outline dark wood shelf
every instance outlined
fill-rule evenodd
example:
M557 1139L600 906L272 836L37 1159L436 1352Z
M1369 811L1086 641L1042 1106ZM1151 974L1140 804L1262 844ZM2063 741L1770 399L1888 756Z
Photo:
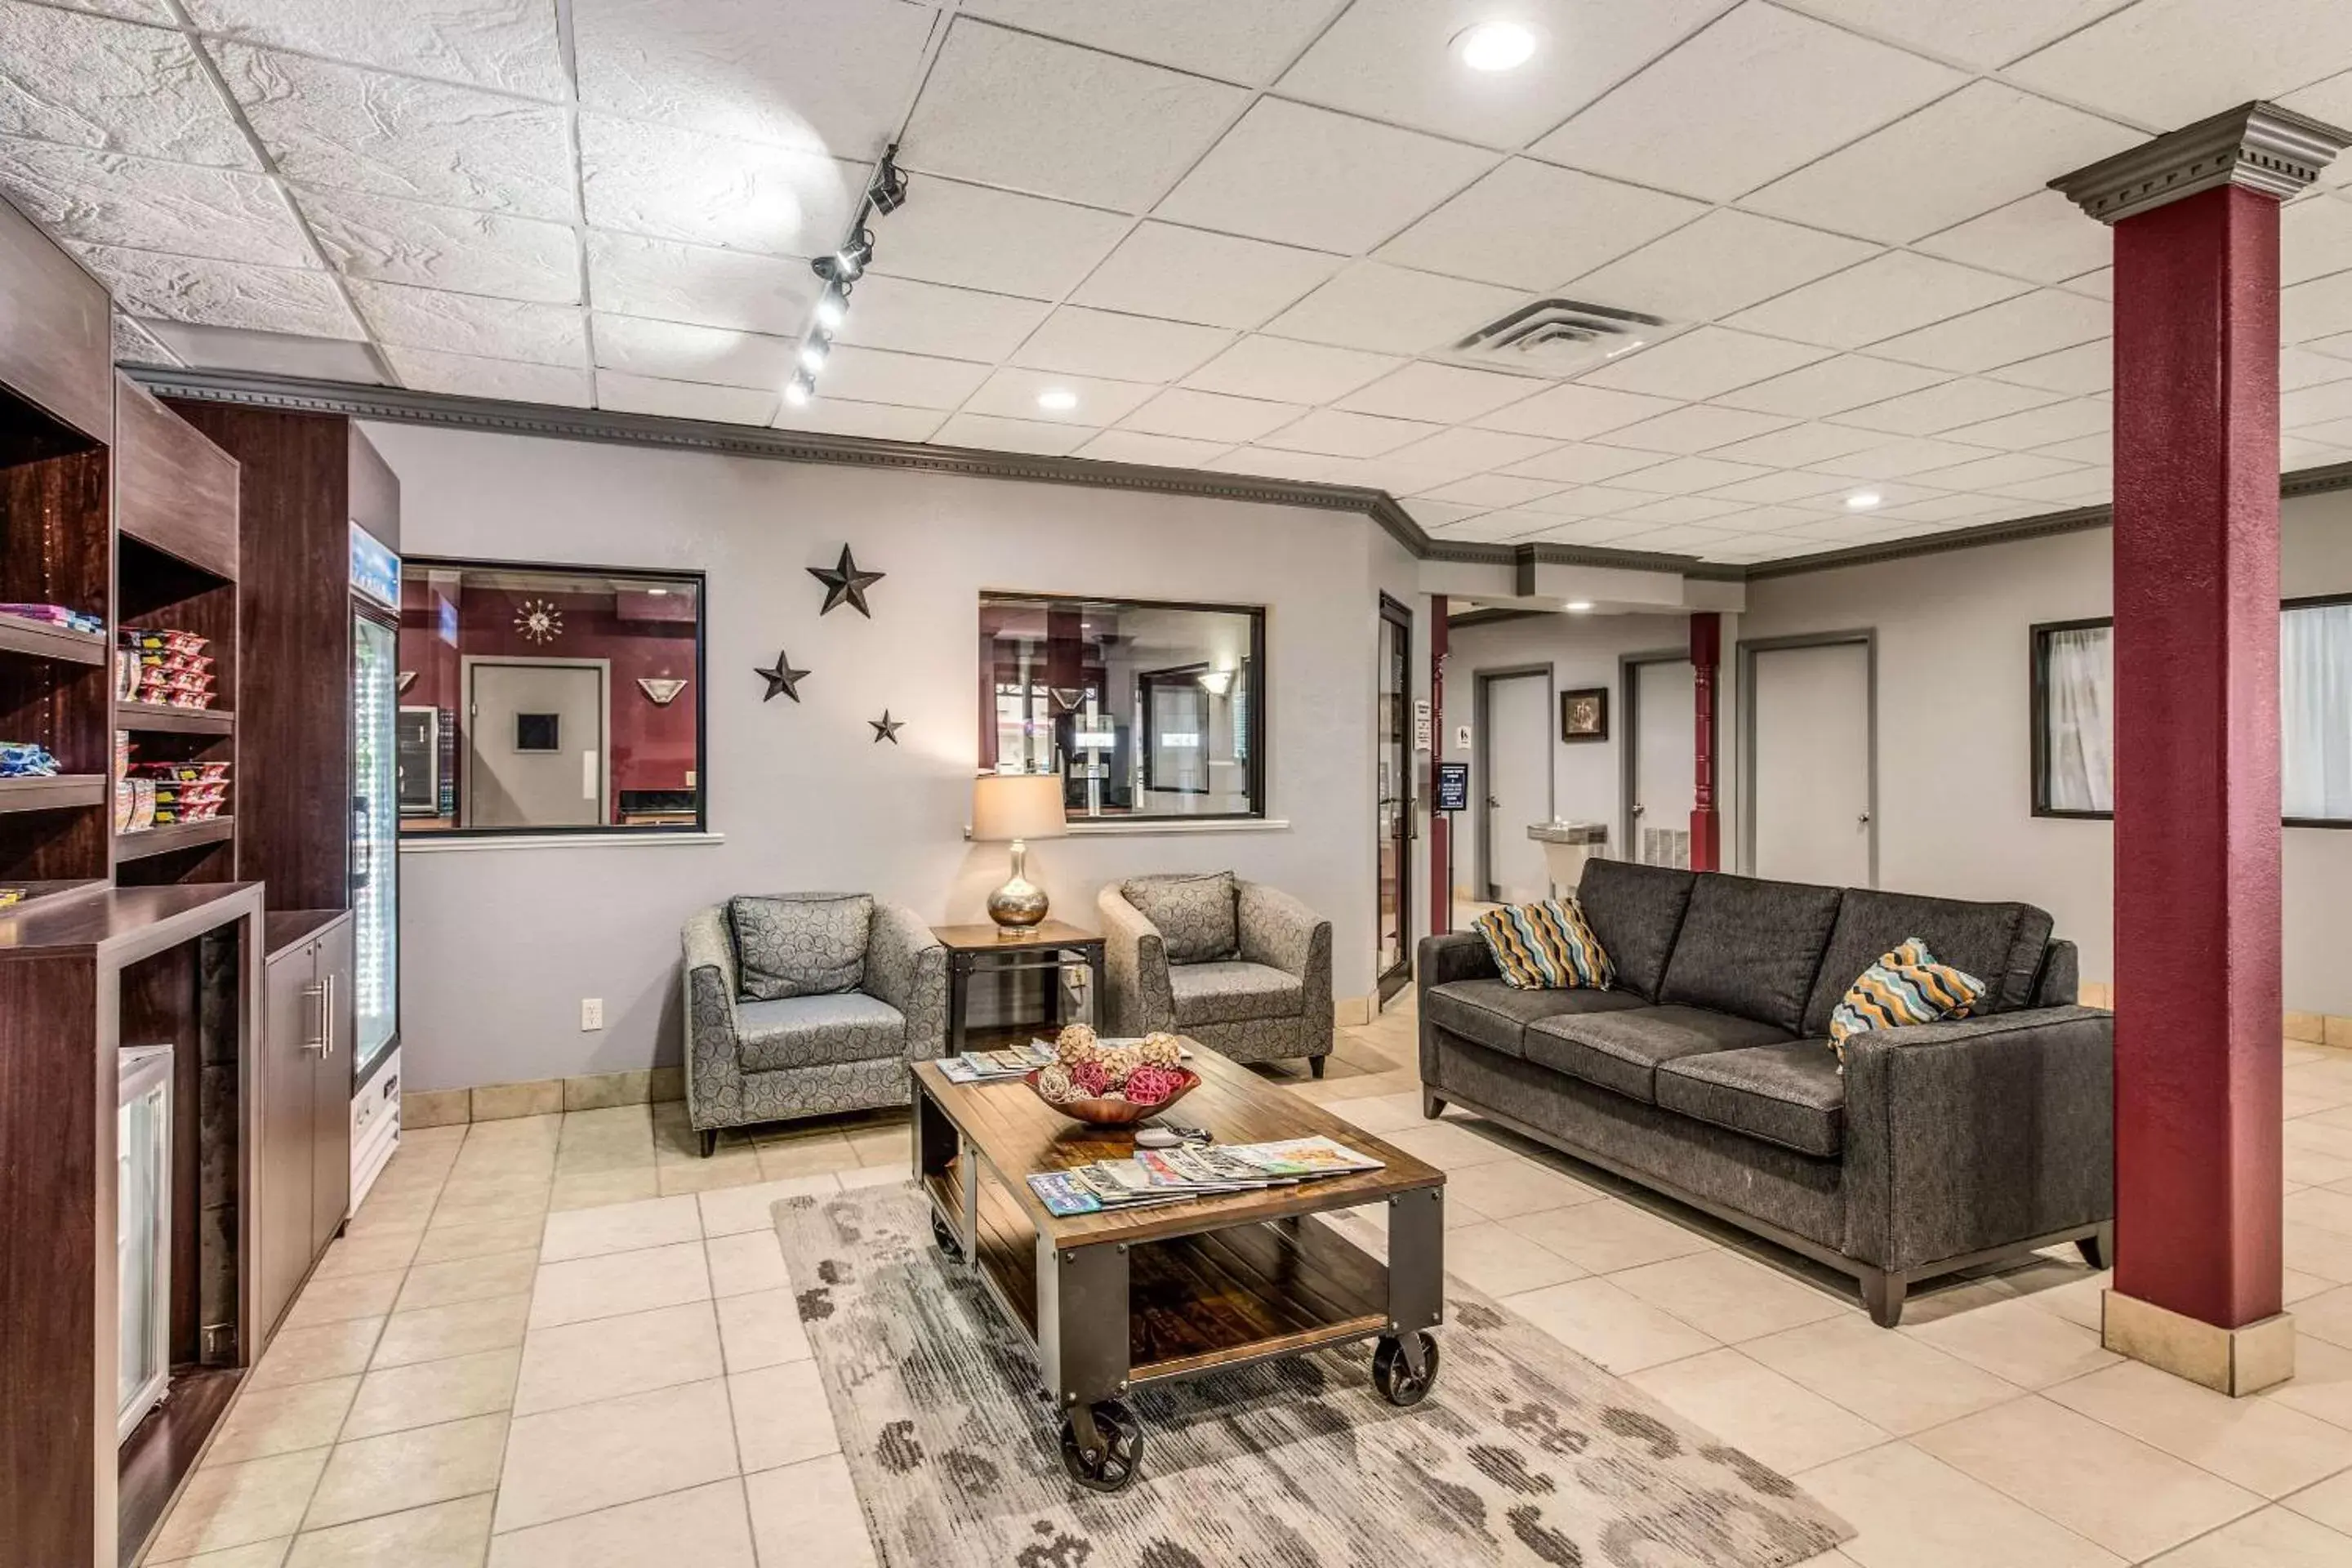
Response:
M44 777L0 778L0 814L82 807L102 804L108 795L108 780L103 774L64 774Z
M192 1367L176 1368L171 1375L167 1398L143 1419L118 1450L118 1563L128 1568L152 1534L179 1484L194 1464L244 1374L243 1369Z
M183 849L227 841L235 835L235 817L225 816L199 822L166 825L115 835L117 861L145 858Z
M81 633L7 614L0 614L0 652L87 665L100 665L107 662L110 645L105 634Z
M62 900L73 895L111 890L111 885L106 879L37 879L13 880L0 879L0 888L21 889L23 897L16 903L0 907L0 921L17 921L37 907L44 913L53 907L51 900Z
M230 734L236 731L236 715L231 710L194 709L131 701L117 701L116 708L117 727L135 731L214 734Z

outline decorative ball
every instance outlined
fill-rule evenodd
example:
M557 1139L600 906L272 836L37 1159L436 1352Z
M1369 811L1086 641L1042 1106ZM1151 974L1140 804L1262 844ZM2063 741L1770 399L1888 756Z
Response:
M1147 1064L1137 1067L1128 1078L1125 1088L1126 1096L1130 1102L1139 1105L1159 1105L1176 1092L1182 1081L1174 1068Z
M1059 1103L1073 1099L1074 1089L1070 1070L1057 1064L1040 1068L1036 1084L1037 1092L1049 1102Z
M1096 1032L1089 1025L1073 1024L1063 1028L1056 1037L1055 1047L1057 1058L1066 1067L1094 1059L1098 1055L1099 1047Z
M1103 1051L1099 1059L1108 1077L1114 1085L1123 1084L1132 1072L1143 1063L1139 1050L1133 1047L1116 1047Z
M1067 1069L1073 1089L1078 1097L1092 1099L1102 1098L1111 1087L1108 1074L1099 1061L1087 1060L1077 1063Z
M1138 1049L1143 1062L1153 1067L1173 1068L1181 1061L1181 1046L1177 1037L1166 1032L1156 1032L1144 1037Z

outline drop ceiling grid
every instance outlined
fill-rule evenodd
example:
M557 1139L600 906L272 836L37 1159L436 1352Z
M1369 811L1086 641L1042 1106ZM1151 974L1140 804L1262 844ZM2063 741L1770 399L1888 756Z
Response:
M2095 497L2105 483L2093 449L2105 388L2095 316L2105 279L2089 220L2053 208L2048 176L2084 160L2078 149L2011 146L1983 167L1982 147L1944 147L1937 127L1987 123L1986 110L2021 105L2059 132L2120 146L2160 127L2132 112L2137 87L2095 66L2056 70L2051 58L2096 60L2074 39L2113 35L2144 41L2162 60L2199 17L2258 36L2227 67L2268 97L2300 91L2332 102L2352 82L2352 29L2337 58L2259 44L2265 21L2284 22L2293 0L1989 0L1964 20L1888 0L1659 0L1515 98L1471 99L1444 46L1447 9L1412 0L1202 0L1179 20L1087 14L1035 0L893 1L884 16L926 15L920 58L904 62L904 100L882 107L862 101L826 110L918 132L954 39L965 31L1039 58L1198 104L1192 139L1156 163L1150 186L1119 208L1034 189L1024 166L966 182L974 212L995 201L1001 213L1063 214L1099 253L1066 261L1051 286L1019 295L940 283L898 282L890 271L891 222L878 222L877 283L862 331L855 308L844 351L874 331L889 338L859 349L866 373L845 380L879 401L822 396L778 423L852 433L1066 452L1376 486L1426 512L1443 535L1514 528L1518 538L1722 551L1721 559L1763 559L1759 542L1787 542L1791 552L1812 543L1813 523L1898 530L1968 526L2071 491ZM769 106L664 100L725 53L723 26L755 14L792 29L815 0L460 0L438 8L460 37L443 59L384 58L402 28L362 0L168 0L213 89L303 237L306 264L293 270L324 276L372 353L409 384L765 422L777 414L774 385L742 384L766 377L799 325L792 302L814 284L786 284L798 262L743 213L652 241L591 224L598 178L609 172L589 155L582 115L717 159L740 148L741 165L701 169L718 190L758 195L757 172L790 156L777 143L718 133L731 113L758 118ZM578 357L544 364L548 338L519 313L499 324L493 303L520 313L521 282L536 273L498 250L487 190L478 206L434 210L401 196L307 193L220 79L226 50L290 59L288 80L323 72L381 79L386 91L433 103L454 92L552 107L562 116ZM1472 202L1480 189L1591 191L1626 216L1609 244L1561 264L1571 292L1587 277L1606 302L1639 306L1651 247L1695 295L1708 296L1706 242L1673 243L1696 226L1780 241L1788 253L1768 293L1744 297L1722 282L1737 258L1717 262L1707 308L1690 324L1723 335L1568 384L1529 377L1522 397L1431 361L1518 289L1451 282L1439 267L1447 245L1507 244L1511 201ZM1854 61L1878 61L1916 84L1801 148L1802 157L1723 187L1718 200L1531 153L1598 107L1640 101L1643 74L1672 68L1711 33L1718 45L1737 32L1807 40ZM1172 322L1106 279L1130 241L1197 235L1200 246L1281 259L1291 269L1214 330ZM2309 328L2296 385L2322 390L2352 381L2352 225L2334 190L2304 200L2330 205L2288 222L2296 241L2290 320ZM1195 182L1255 118L1290 128L1262 149L1303 157L1319 144L1343 174L1367 144L1417 162L1426 176L1411 204L1378 205L1331 176L1303 184L1229 155L1215 181ZM580 44L695 16L684 64L636 61L634 104L583 100ZM1418 334L1370 354L1299 341L1360 333L1347 314L1311 308L1317 297L1396 300L1449 288L1462 294L1456 320L1435 311ZM1897 258L1955 284L1926 319L1856 329L1846 317L1852 291L1839 280ZM298 303L299 279L187 263L212 293L175 308L245 323L278 310L315 331L321 317ZM1381 370L1326 395L1253 404L1232 393L1275 384L1210 368L1350 352ZM34 150L66 145L14 117L0 122L0 183L22 190L46 160L73 156ZM1076 418L1026 416L1039 369L1075 380L1081 368L1114 407L1081 407ZM1601 395L1610 381L1664 393L1615 415L1526 413L1570 385ZM1838 189L1835 170L1932 186L1898 220ZM552 35L554 96L517 89L516 81L551 84L524 56L494 58L498 39ZM2303 418L2298 458L2329 461L2352 436L2343 417ZM491 293L427 287L472 224L483 238L471 272L457 279ZM438 313L452 338L439 344L381 314L397 289L416 297L411 318ZM132 25L33 1L0 0L0 23L37 11L120 31ZM856 56L856 38L836 63L861 81L900 80L898 59ZM1197 378L1215 379L1214 400L1181 420L1157 411ZM1520 9L1562 31L1591 24L1569 0L1534 0ZM179 251L100 258L165 282ZM333 127L304 126L299 95L270 106L289 134L332 140ZM1028 83L984 81L988 112L1020 113ZM169 203L143 217L134 203L98 216L162 236ZM1885 491L1888 513L1855 519L1843 495L1863 487ZM931 176L919 133L904 156L917 181L909 213ZM951 407L940 374L917 371L927 346L933 364L961 363ZM1525 281L1546 251L1522 240L1509 276ZM89 222L53 198L47 216L66 237ZM1803 73L1808 58L1741 60L1753 70ZM987 237L950 222L938 247L952 258L958 239ZM1531 116L1525 100L1554 87L1552 120ZM647 270L691 274L688 283L648 289ZM1303 204L1328 219L1300 230L1285 216ZM140 127L100 125L98 139L128 141ZM194 183L201 165L148 160ZM638 285L621 287L622 257L635 257ZM403 257L424 236L452 249ZM53 62L0 62L11 77ZM662 196L664 163L642 176ZM738 293L756 276L765 302Z

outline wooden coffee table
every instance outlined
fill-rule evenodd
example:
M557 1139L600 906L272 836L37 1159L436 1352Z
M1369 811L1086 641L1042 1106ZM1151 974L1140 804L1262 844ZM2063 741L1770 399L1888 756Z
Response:
M1375 1337L1374 1384L1393 1405L1417 1405L1435 1381L1443 1304L1444 1173L1191 1041L1188 1064L1203 1080L1171 1114L1177 1122L1206 1127L1220 1143L1249 1143L1323 1134L1387 1163L1377 1171L1136 1209L1055 1217L1026 1185L1027 1174L1133 1154L1131 1133L1081 1126L1044 1105L1022 1081L956 1086L931 1061L915 1064L914 1158L941 1248L972 1266L992 1299L1036 1347L1045 1384L1061 1412L1064 1463L1079 1485L1111 1492L1127 1486L1139 1470L1142 1430L1121 1397L1137 1386ZM1373 1204L1388 1205L1389 1261L1386 1265L1314 1215Z

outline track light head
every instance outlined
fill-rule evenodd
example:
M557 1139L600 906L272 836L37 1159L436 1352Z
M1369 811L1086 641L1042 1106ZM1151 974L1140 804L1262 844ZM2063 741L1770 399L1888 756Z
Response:
M835 282L829 284L814 308L814 321L818 326L828 331L837 328L845 318L850 287L846 282Z
M887 216L896 211L906 200L908 186L906 176L898 167L895 161L896 146L895 142L886 152L866 192L866 200L877 215Z
M783 395L786 402L794 406L803 406L812 400L814 389L813 378L804 372L794 375L784 390Z
M820 331L812 331L801 348L798 358L803 372L812 376L823 368L829 353L830 342L829 335Z

